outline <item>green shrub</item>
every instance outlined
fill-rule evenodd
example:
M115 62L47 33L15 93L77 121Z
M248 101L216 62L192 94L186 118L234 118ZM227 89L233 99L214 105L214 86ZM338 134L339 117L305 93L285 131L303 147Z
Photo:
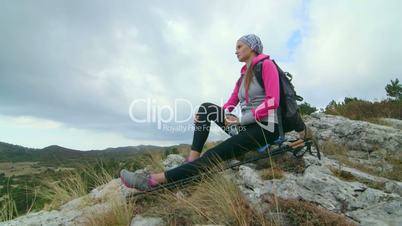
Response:
M314 112L317 111L317 108L313 106L312 107L309 103L305 102L299 105L299 110L300 114L305 115L309 115Z
M349 118L353 120L361 120L373 122L375 119L384 117L387 118L391 118L402 119L402 100L384 100L377 102L372 102L355 98L346 97L344 101L338 103L333 100L328 104L324 111L326 114L339 115Z

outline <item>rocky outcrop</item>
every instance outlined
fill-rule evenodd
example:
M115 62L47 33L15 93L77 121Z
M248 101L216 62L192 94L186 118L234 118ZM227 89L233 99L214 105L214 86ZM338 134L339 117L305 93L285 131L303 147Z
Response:
M402 120L392 119L390 125L380 125L362 121L352 120L339 116L328 115L321 113L316 113L306 117L306 123L311 129L318 142L322 147L326 147L331 158L344 159L341 163L347 163L355 168L365 169L380 176L390 176L393 178L401 178L397 175L402 169L402 162L399 160L402 159L402 130L394 128L396 126L389 126L392 125L398 125L402 123Z
M114 179L107 184L99 187L93 190L87 195L68 202L55 210L47 211L43 210L38 212L30 213L7 222L0 223L0 225L18 226L25 225L37 226L42 225L56 226L61 225L82 225L86 223L91 215L96 214L106 214L113 206L113 205L125 202L125 197L135 190L128 190L123 187L119 179Z
M402 150L402 131L398 129L389 126L379 125L363 121L351 120L341 116L336 116L319 113L314 113L306 118L306 123L313 131L315 136L319 142L331 141L340 144L344 145L353 150L358 150L364 152L372 152L376 150L382 149L392 154L401 154ZM393 119L395 125L397 120L400 124L400 120Z
M303 174L295 174L291 173L287 174L281 179L266 180L266 181L260 179L257 172L248 166L242 166L236 174L236 182L247 196L250 202L260 206L261 197L265 194L274 194L279 197L286 199L293 199L304 200L315 203L327 209L337 213L344 214L362 225L400 225L402 221L402 199L400 194L371 188L361 182L355 181L350 182L339 179L330 169L339 164L335 161L325 157L320 161L310 155L305 157L306 168ZM355 169L355 173L366 174ZM388 182L399 183L399 182L387 180ZM253 186L250 187L251 180Z
M396 129L402 130L402 121L397 119L389 118L380 118L379 121L385 125L392 127Z
M151 217L142 217L141 215L136 215L132 220L131 222L131 226L161 226L165 225L165 224L161 218Z
M60 207L56 210L47 211L43 210L38 212L30 213L7 222L1 222L0 226L14 226L27 225L36 226L47 225L52 226L67 225L65 226L85 225L93 214L101 215L109 212L113 206L126 202L126 198L131 194L137 192L137 190L127 188L121 183L120 179L115 179L106 184L94 189L87 195L68 202ZM150 218L139 215L132 218L131 225L161 226L165 224L161 218ZM184 162L184 158L178 155L169 155L164 162L165 168L174 167ZM139 169L143 171L148 169Z
M163 162L163 163L165 170L168 170L177 167L179 165L183 164L185 160L181 155L175 154L171 154L167 156L167 157Z
M229 169L224 172L225 177L234 181L253 206L258 209L265 209L264 205L270 205L261 201L265 195L273 195L286 199L294 199L303 200L313 203L333 212L346 216L358 225L402 225L402 182L367 173L356 167L348 166L324 153L321 160L306 154L303 159L304 167L304 172L285 172L281 179L262 180L255 164L243 165L234 169ZM349 120L339 116L331 116L320 113L316 113L306 118L306 123L312 130L319 143L330 141L345 146L347 150L348 158L358 158L356 153L371 154L378 152L383 152L397 156L401 154L402 140L402 133L400 129L358 121ZM114 202L125 202L125 198L136 190L123 187L117 178L107 184L93 190L87 196L68 202L57 210L31 213L8 222L0 223L0 225L78 225L83 224L89 214L103 214L111 208ZM150 218L139 215L135 215L131 221L131 225L167 225L161 218L155 217ZM179 155L170 155L162 162L167 170L183 163L185 159ZM336 172L343 172L351 178L347 180L339 176ZM366 160L370 163L376 159L374 158ZM382 186L372 186L378 184Z

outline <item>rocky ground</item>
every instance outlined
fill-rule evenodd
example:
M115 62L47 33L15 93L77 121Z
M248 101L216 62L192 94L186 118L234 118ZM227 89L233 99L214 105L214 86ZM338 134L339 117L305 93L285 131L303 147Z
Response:
M305 155L303 159L303 170L299 172L285 172L282 178L266 180L261 178L256 164L249 164L225 171L224 175L233 180L254 208L261 210L268 208L269 203L263 201L265 197L274 195L284 199L295 199L308 201L333 212L345 216L358 225L402 225L402 183L399 178L400 161L402 154L402 133L399 120L389 119L383 119L395 126L376 125L366 122L349 120L343 117L326 115L321 113L316 113L307 117L306 121L324 152L321 161L313 156ZM125 189L117 178L107 184L95 189L87 196L68 202L57 210L31 213L8 222L2 222L0 225L75 225L84 224L89 215L106 213L116 203L125 201L125 197L133 191ZM150 218L137 215L132 219L132 225L166 225L162 218L154 217ZM165 167L169 168L183 163L184 159L178 155L169 155L164 162Z

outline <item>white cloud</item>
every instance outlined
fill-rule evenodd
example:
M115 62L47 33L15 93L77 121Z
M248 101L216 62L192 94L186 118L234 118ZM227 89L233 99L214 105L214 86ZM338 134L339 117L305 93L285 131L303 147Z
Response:
M62 124L64 123L51 120L38 118L30 116L20 116L16 117L8 117L8 121L9 120L17 126L22 127L21 129L25 129L23 128L25 127L40 129L53 129L60 128L64 125Z
M61 10L55 13L50 9L58 3L43 9L33 4L25 17L18 18L20 28L6 27L6 35L0 37L1 52L0 71L0 110L6 109L9 114L15 116L24 111L27 118L13 121L14 126L31 125L63 130L67 128L83 129L89 138L93 132L94 139L81 140L71 133L70 143L60 140L64 144L74 145L73 138L83 142L83 147L89 147L91 142L98 147L95 137L100 137L100 128L114 138L110 140L102 136L102 142L114 144L133 141L123 138L134 135L124 123L130 123L128 111L131 101L141 98L150 98L156 100L156 104L173 106L174 98L186 98L196 106L204 102L221 103L229 98L239 74L242 63L238 62L234 54L236 38L248 33L254 33L260 36L264 45L264 52L270 54L286 70L295 75L294 83L298 92L312 105L323 107L332 99L339 100L346 96L356 96L362 98L380 98L385 95L384 86L391 79L401 76L402 70L398 64L402 56L402 32L399 24L402 1L334 1L330 2L314 1L290 1L283 1L226 1L172 2L157 4L135 3L124 7L106 4L68 5L72 9L77 8L78 12ZM294 33L301 34L301 42L293 49L289 49L288 43ZM146 130L136 125L136 135L158 133L149 126ZM171 135L169 139L186 139L191 143L192 134L185 134L181 136ZM5 13L6 21L10 25L17 13ZM156 141L168 138L151 135L149 139ZM138 107L136 113L145 114L145 108ZM88 12L84 7L89 5L96 8ZM49 144L55 141L43 133ZM32 24L39 25L40 29L31 29ZM96 123L97 131L88 130ZM15 5L14 12L23 7ZM223 135L214 133L211 137Z
M281 1L281 3L262 1L245 4L239 1L232 4L222 1L218 1L200 10L199 14L192 17L184 18L180 15L172 15L160 8L155 11L160 20L165 22L162 28L164 38L170 46L170 49L175 50L176 57L183 62L180 66L175 77L177 85L185 88L194 87L194 93L184 88L184 92L191 96L195 101L203 102L208 101L215 102L223 98L227 99L230 95L236 81L240 75L239 71L243 63L239 63L234 55L236 39L243 35L249 33L257 33L262 39L267 53L274 52L284 54L280 49L286 48L286 41L301 22L295 19L294 15L302 3L291 1ZM188 82L189 86L184 86L180 80Z
M320 1L311 1L308 11L309 15L308 26L304 32L303 40L300 46L295 52L295 60L289 67L293 69L296 75L295 82L307 98L309 102L323 107L332 99L338 99L347 96L354 96L366 99L382 98L386 96L384 88L390 79L401 76L402 72L399 62L402 57L402 28L399 23L402 6L400 1L344 1L333 1L324 3Z

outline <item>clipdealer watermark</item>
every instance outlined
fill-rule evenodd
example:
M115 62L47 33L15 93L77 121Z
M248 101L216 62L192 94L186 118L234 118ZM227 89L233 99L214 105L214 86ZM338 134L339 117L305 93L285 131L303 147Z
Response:
M173 133L181 132L182 133L199 129L206 129L205 120L213 121L213 119L217 119L217 114L218 110L224 111L221 107L224 103L222 98L219 104L211 105L207 106L210 108L212 107L221 108L212 111L203 105L195 105L187 99L183 98L177 98L173 100L173 105L167 104L162 105L158 103L156 99L149 98L143 99L139 98L132 101L129 107L129 118L135 123L155 123L158 129L166 132ZM275 114L274 110L269 110L268 115L268 124L266 125L258 121L255 122L261 126L261 127L273 133L275 119L274 114ZM235 106L229 106L229 108L233 108L231 114L235 115L239 118L241 118L241 111ZM207 117L202 117L203 119L199 120L197 124L193 121L196 114L203 114ZM210 131L218 131L224 129L219 127L210 127ZM225 114L220 114L221 118L220 121L224 121ZM239 130L244 130L247 128L240 126ZM273 104L273 101L268 101L268 105ZM190 119L191 123L188 123Z

